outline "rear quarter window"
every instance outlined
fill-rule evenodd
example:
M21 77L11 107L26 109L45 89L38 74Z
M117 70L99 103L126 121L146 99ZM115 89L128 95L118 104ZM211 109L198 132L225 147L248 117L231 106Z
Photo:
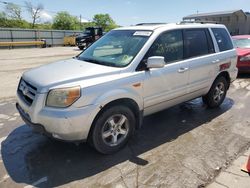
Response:
M225 30L227 29L221 28L212 28L212 31L214 35L216 40L219 47L220 52L229 50L233 49L233 45L230 37L227 31Z

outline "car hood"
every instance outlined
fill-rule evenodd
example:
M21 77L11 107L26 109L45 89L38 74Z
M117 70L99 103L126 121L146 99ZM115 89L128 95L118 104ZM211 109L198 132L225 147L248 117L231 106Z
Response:
M70 60L65 60L41 66L37 68L32 69L28 71L23 74L23 79L32 85L36 87L39 93L43 93L48 91L51 88L62 85L69 85L73 83L82 83L83 80L90 80L94 78L96 79L101 77L109 76L109 77L115 74L119 74L120 70L119 68L100 65L79 60L75 59L68 59Z
M250 48L238 48L236 49L237 51L237 55L240 56L245 56L250 54Z

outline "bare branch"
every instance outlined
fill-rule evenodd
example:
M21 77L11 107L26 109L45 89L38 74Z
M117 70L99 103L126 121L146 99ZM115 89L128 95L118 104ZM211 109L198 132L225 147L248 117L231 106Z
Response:
M27 1L24 3L26 4L26 8L30 15L32 19L32 28L36 27L35 26L35 25L41 16L41 12L44 8L45 7L41 4L36 5L38 6L34 6L31 2Z
M20 20L22 19L21 14L22 10L21 12L21 7L13 3L8 3L5 8L6 10L7 16L11 18L12 19Z

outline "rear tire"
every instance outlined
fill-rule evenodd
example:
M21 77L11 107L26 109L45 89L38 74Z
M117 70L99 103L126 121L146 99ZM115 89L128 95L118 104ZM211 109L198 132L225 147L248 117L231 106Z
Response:
M136 122L134 113L127 107L125 106L113 106L109 108L108 108L101 113L98 117L93 126L94 126L91 133L91 145L99 152L103 154L111 154L116 152L126 145L126 144L133 133L134 133L135 127Z
M203 102L210 108L215 108L220 106L223 102L225 98L227 91L229 82L228 84L227 80L222 76L220 77L218 77L214 82L209 91L206 95L202 97Z

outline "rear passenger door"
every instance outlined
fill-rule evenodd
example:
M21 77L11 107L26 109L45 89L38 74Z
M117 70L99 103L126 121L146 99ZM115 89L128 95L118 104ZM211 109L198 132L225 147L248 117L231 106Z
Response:
M224 65L229 65L228 69L229 68L231 67L231 68L235 67L237 60L237 55L235 50L233 46L233 44L228 31L224 28L212 28L211 30L213 34L217 44L215 45L218 45L217 53L216 54L217 58L216 59L213 63L214 64L215 76L220 72L225 70L227 70L222 67L228 67L226 66L221 66Z
M183 34L184 36L184 55L185 59L189 62L189 70L188 93L197 93L201 94L202 90L204 90L209 86L214 74L214 70L213 67L212 62L216 60L215 51L215 50L209 30L204 28L200 28L198 29L186 29Z

